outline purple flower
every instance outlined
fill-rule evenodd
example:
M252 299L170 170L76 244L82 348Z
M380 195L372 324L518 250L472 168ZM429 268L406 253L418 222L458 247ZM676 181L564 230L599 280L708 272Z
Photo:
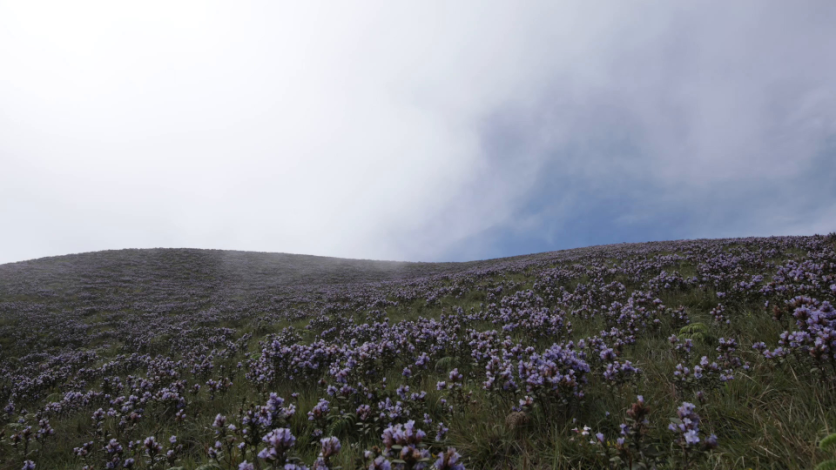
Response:
M445 427L443 423L439 423L437 432L435 438L436 441L440 441L444 440L449 430L447 427Z
M143 444L146 450L146 455L153 456L163 450L163 448L161 444L157 442L152 435L144 440Z
M124 451L122 447L116 439L111 439L105 447L105 451L109 454L120 454Z
M330 410L329 406L330 402L324 399L320 399L319 401L309 413L308 411L308 419L312 421L316 419L320 419L327 415Z
M708 449L712 449L716 448L718 444L717 441L717 436L713 434L712 434L706 439L705 444Z
M464 465L458 461L461 457L458 453L455 448L448 448L446 452L440 454L434 465L437 470L465 470Z
M360 405L356 410L356 412L357 416L360 421L364 421L368 420L371 416L371 408L367 405Z
M377 456L371 463L368 468L368 470L391 470L392 468L391 463L383 456Z
M388 451L394 445L415 445L420 444L422 440L427 436L421 429L416 429L414 420L409 420L405 425L400 424L386 428L381 437L385 446Z
M337 437L331 436L333 437L324 438L320 440L321 446L321 456L326 459L340 452L341 448L341 443Z
M427 355L426 353L422 353L418 358L415 363L416 366L423 367L425 368L428 363L430 359Z
M278 461L283 458L285 452L295 444L296 439L288 428L279 428L272 431L263 437L262 441L267 443L267 447L257 454L259 458L272 462Z
M289 463L284 465L283 470L309 470L307 466L294 464L293 463Z
M686 444L691 445L693 445L699 443L700 439L699 439L697 431L694 429L690 429L683 434Z
M267 408L271 411L276 411L280 409L284 402L284 399L280 397L275 393L270 393L267 403Z

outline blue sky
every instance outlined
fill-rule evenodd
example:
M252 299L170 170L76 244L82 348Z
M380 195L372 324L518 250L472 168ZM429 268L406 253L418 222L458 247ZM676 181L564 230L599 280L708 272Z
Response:
M836 65L831 56L836 47L836 3L824 2L741 1L729 2L424 2L414 4L329 2L148 2L137 3L83 2L0 2L0 193L0 263L103 249L158 247L193 247L299 253L357 258L436 261L482 259L600 244L674 239L830 233L836 226Z
M607 126L605 136L581 137L564 147L549 150L543 158L546 163L526 193L525 201L513 215L515 222L490 227L452 246L439 258L463 260L483 257L487 258L552 250L555 246L570 248L613 243L752 236L827 234L836 231L836 187L832 183L836 177L836 137L822 140L812 155L793 173L750 177L746 171L735 177L712 180L695 187L687 185L672 186L654 176L653 167L638 141L618 126ZM603 155L634 165L634 172L608 174L599 168L591 177L565 176L562 154L589 154L589 166L605 165ZM527 141L526 137L515 137L507 125L501 130L489 134L506 142L498 144L492 141L490 147L513 154L514 148L508 141Z

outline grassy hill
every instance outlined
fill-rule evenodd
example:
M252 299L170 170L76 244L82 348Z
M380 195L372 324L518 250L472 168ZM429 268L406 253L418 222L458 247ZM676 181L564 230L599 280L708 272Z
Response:
M0 469L39 468L288 468L292 465L326 468L469 468L809 468L833 456L817 448L819 441L836 429L836 310L836 235L685 241L612 245L465 263L413 263L342 259L288 254L182 249L120 250L64 256L0 265L0 403L6 410L0 418Z

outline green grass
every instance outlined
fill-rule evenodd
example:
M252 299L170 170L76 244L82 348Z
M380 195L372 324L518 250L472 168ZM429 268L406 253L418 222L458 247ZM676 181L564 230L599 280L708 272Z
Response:
M644 371L635 381L613 389L605 384L598 370L591 374L584 399L566 406L534 407L525 426L511 428L505 420L523 393L509 398L483 390L484 368L463 357L442 358L415 380L400 375L407 360L399 357L381 365L391 391L403 384L427 392L427 413L450 428L447 443L464 455L468 469L599 469L605 463L595 451L579 442L572 429L588 425L613 440L629 406L642 394L651 409L648 441L674 456L668 424L682 401L697 403L703 428L717 434L720 445L692 468L730 469L751 468L778 469L806 469L831 456L816 444L836 429L836 388L793 357L782 363L766 360L750 347L759 340L774 348L783 328L759 302L723 302L732 325L715 324L709 312L720 302L713 287L662 292L658 298L669 308L686 307L690 321L707 326L706 340L696 340L689 360L676 355L667 339L672 333L683 337L680 326L663 316L659 331L643 330L633 345L625 346L619 361L629 360ZM145 417L129 435L132 440L153 434L162 440L175 433L186 450L178 464L190 469L207 462L206 449L216 438L210 422L218 412L231 417L250 404L264 404L268 392L275 392L299 408L289 423L298 439L294 452L308 463L316 457L317 449L306 414L325 394L323 387L314 383L280 381L265 391L256 390L239 371L233 373L231 390L210 400L205 386L196 396L189 395L186 422L174 424L172 410L153 405L147 407ZM721 337L737 339L739 357L750 364L749 370L738 370L733 381L704 391L705 403L699 403L693 391L682 388L671 375L680 361L692 367L702 355L715 358L716 339ZM36 444L38 469L82 468L82 460L71 457L72 448L97 437L89 414L98 407L109 408L104 401L84 411L50 419L57 435L43 446ZM234 371L237 363L260 354L258 341L291 327L298 332L304 345L314 340L320 329L306 329L310 318L292 320L258 314L238 320L213 325L236 328L235 336L254 335L244 350L217 362L211 377L218 378L218 365ZM430 307L423 298L383 309L391 324L440 317L458 309L480 311L487 303L485 292L472 288L459 299L448 295ZM574 331L565 338L552 337L535 340L519 330L509 334L512 340L536 346L539 350L555 341L588 339L609 327L601 315L587 320L567 312ZM466 375L465 390L472 393L473 402L449 415L441 411L440 399L446 395L434 389L454 366ZM343 450L335 461L345 469L355 468L364 450L380 443L379 436L359 436L350 425L339 425L333 430L343 442ZM518 286L503 291L503 297L532 287L540 271L532 267L523 271L480 279L476 285L491 286L512 282ZM141 314L128 308L114 312L100 311L82 318L92 334L111 331L118 322ZM0 470L21 468L22 457L9 444L9 436L18 428L7 422L5 437L0 438ZM98 349L100 366L128 346L117 338L92 339L85 347ZM173 336L159 336L150 343L149 349L177 360L184 358L170 348ZM346 311L329 314L338 325L350 318L359 324L368 322L368 311ZM682 263L665 269L688 279L699 272L694 264ZM0 327L9 332L18 332L22 318L0 317ZM607 282L622 282L630 292L641 287L623 274L605 278ZM593 281L585 275L560 283L570 291ZM7 354L19 343L9 335L0 337L0 353ZM103 293L144 295L149 291L144 285ZM465 326L480 331L502 328L489 322L475 322ZM782 259L807 257L807 249L789 248ZM40 343L59 349L46 330L39 331ZM287 305L316 313L317 307L298 300ZM679 460L660 459L660 468L679 468ZM48 392L52 401L67 389L58 384ZM17 302L30 297L15 295L0 300ZM69 288L69 283L53 282L55 290ZM744 250L744 245L725 247L730 253ZM118 436L114 422L108 421L105 427ZM248 294L231 296L232 300L247 301ZM185 374L190 384L206 382ZM18 356L0 356L15 365ZM43 399L28 406L34 409L48 401ZM143 369L123 373L144 376ZM212 296L199 296L201 300L210 304ZM298 399L289 398L296 391Z

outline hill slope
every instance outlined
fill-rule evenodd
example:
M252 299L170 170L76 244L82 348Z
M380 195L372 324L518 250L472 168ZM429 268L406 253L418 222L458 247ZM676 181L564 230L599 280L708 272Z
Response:
M605 246L467 263L401 263L280 254L181 249L119 250L48 258L0 266L0 404L7 403L0 440L0 469L19 469L28 460L41 468L192 468L208 464L236 470L245 461L263 469L290 458L346 468L420 467L425 457L437 468L455 468L455 455L470 468L627 468L639 462L647 468L806 468L827 456L815 447L836 421L836 319L836 236L681 241ZM325 435L339 438L343 449L332 457L333 443L318 444ZM290 448L272 431L285 428L296 439ZM422 440L402 426L413 426L427 433Z

